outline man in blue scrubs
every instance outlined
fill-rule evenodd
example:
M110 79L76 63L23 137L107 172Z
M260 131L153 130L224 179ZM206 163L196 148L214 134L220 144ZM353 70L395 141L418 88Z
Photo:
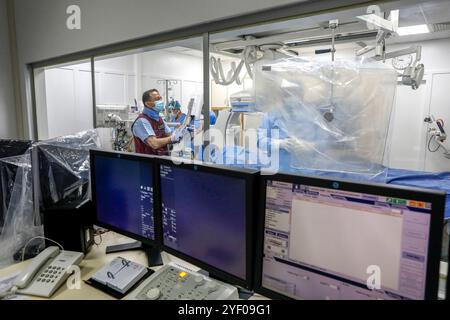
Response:
M293 162L297 161L299 156L306 156L314 150L314 144L299 138L292 136L287 126L293 124L292 120L288 121L281 116L279 110L273 110L264 115L262 122L258 130L258 146L262 151L266 150L269 157L273 157L278 156L279 170L284 171L291 171ZM299 122L299 126L307 127Z
M175 130L173 133L159 114L164 110L165 105L160 94L157 89L154 89L144 92L143 97L144 110L137 118L132 127L132 131L134 136L135 148L137 153L147 154L152 155L165 156L169 154L168 149L168 145L179 142L183 136L185 131L181 128Z

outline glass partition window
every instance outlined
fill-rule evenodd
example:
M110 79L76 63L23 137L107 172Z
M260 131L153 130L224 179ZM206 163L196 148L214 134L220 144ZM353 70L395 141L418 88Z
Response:
M172 130L180 124L180 116L173 121L173 106L179 106L181 114L193 116L196 134L203 130L203 65L209 61L210 112L208 116L213 130L207 139L216 150L208 158L217 163L226 163L230 158L233 165L266 164L250 147L263 145L268 156L273 145L278 148L278 169L285 171L308 169L329 169L340 172L347 171L373 175L385 167L421 171L447 171L450 154L450 143L446 134L450 117L446 93L450 83L450 66L446 54L450 45L450 4L446 1L392 1L369 7L363 6L304 17L244 27L210 34L209 57L203 57L203 39L199 37L153 45L149 47L95 58L95 97L92 96L92 69L89 61L77 61L68 64L35 69L36 116L38 139L44 139L97 127L104 140L103 147L119 150L135 151L131 126L144 107L141 96L146 90L157 89L165 106L160 114ZM259 133L253 139L250 132L279 128L278 142L271 137L261 140ZM180 155L204 159L203 151L195 154L192 147L180 147ZM372 24L374 15L388 22L380 25ZM380 30L387 35L376 40Z
M142 98L144 92L153 89L157 90L164 104L163 110L159 114L172 132L189 114L200 122L203 103L203 61L202 38L195 38L186 40L160 44L149 47L109 56L97 57L95 61L96 103L96 126L108 136L106 145L113 149L123 151L135 151L132 126L137 117L145 110ZM180 116L175 116L174 109L180 109Z
M369 7L365 6L276 22L244 27L210 34L210 48L211 106L218 116L215 128L224 136L216 146L224 156L215 160L244 166L254 164L263 165L268 161L261 161L259 151L270 155L272 146L277 147L278 159L274 160L278 170L295 171L307 169L357 173L375 176L387 167L420 171L447 171L449 167L450 143L445 134L450 117L445 88L450 86L449 61L446 56L450 43L450 3L446 1L394 1ZM272 137L251 139L251 131L278 129L278 138ZM255 150L253 139L264 144L265 150ZM374 18L384 19L385 23L373 23ZM267 141L277 142L271 146Z
M71 62L70 64L59 65L35 69L34 72L35 96L36 100L36 114L38 139L44 140L75 133L94 128L93 118L92 87L91 65L90 60Z

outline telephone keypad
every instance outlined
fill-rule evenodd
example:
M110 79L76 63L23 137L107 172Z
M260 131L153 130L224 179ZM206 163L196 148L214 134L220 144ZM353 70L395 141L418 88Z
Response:
M53 283L63 276L63 268L56 266L51 265L47 267L37 279L36 281L44 284L47 283Z

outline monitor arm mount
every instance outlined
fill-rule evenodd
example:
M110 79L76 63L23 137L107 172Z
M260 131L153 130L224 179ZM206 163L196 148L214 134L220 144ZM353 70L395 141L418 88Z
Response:
M403 74L399 74L402 84L407 86L411 86L413 90L417 90L419 88L424 76L424 65L420 63L422 50L422 46L414 46L404 49L391 52L386 52L386 40L393 36L397 35L399 24L399 10L390 11L389 19L385 19L375 14L373 14L358 16L359 19L364 21L374 28L378 28L378 33L376 37L375 46L368 46L363 42L357 43L363 48L356 52L356 56L361 56L371 51L375 50L375 54L371 59L371 60L384 62L389 59L393 59L399 57L410 54L415 54L416 58L413 64L404 70Z

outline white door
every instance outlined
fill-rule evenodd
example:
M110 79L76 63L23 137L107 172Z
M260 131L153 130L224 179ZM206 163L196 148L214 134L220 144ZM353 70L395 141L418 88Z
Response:
M442 119L445 124L445 128L448 134L450 134L450 73L435 73L433 75L429 110L429 114L435 116L436 119ZM450 160L444 157L442 149L433 153L428 150L428 141L431 136L427 135L425 165L425 170L434 172L438 171L450 171ZM445 144L450 148L450 135ZM432 142L430 149L435 151L436 147Z
M426 125L423 121L427 113L428 106L427 101L427 87L424 83L418 90L413 90L410 86L398 85L395 100L391 123L389 159L389 167L398 169L419 170L424 170L424 149L423 147L425 139Z
M48 137L38 137L42 139L56 137L75 133L74 129L75 109L76 109L75 98L74 71L69 69L55 68L56 69L45 70L47 113Z
M93 119L93 111L92 88L92 77L90 71L77 70L79 71L75 71L75 111L74 126L73 131L78 132L88 130L94 128Z

